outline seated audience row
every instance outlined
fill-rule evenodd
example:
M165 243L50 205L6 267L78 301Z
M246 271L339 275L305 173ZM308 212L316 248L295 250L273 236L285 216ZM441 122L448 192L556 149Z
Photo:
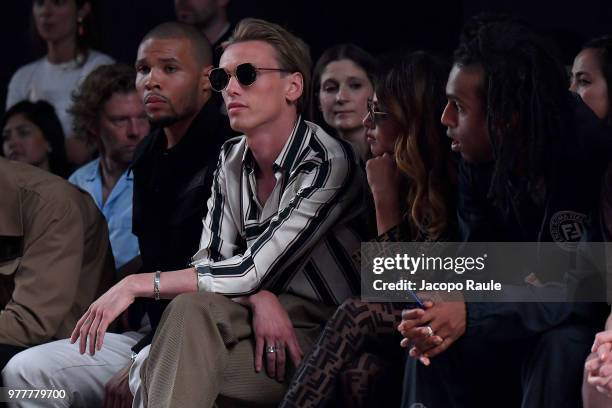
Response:
M120 192L122 197L129 189L129 173L133 173L133 231L138 240L143 271L179 269L186 266L190 258L197 250L206 209L204 204L210 195L214 169L222 143L230 133L226 120L210 102L211 91L206 74L212 67L212 54L207 40L193 27L169 23L158 27L145 36L138 51L136 71L120 66L100 67L89 76L75 97L74 111L77 125L89 130L90 134L111 157L104 156L92 163L98 173L97 202L102 202L102 185L109 177L100 177L109 163L116 173L134 153L131 169L119 175L127 185ZM62 403L66 406L90 407L105 404L131 404L134 394L136 406L141 402L138 381L134 384L127 383L130 370L138 372L140 360L134 365L131 357L150 344L167 302L135 302L128 315L129 324L124 333L106 333L103 346L84 355L85 345L73 345L66 339L33 348L13 359L2 375L9 385L18 388L46 387L67 390L67 397ZM142 108L154 128L133 152L130 140L139 139L144 129L141 123ZM150 326L140 324L143 310L147 313ZM168 66L181 66L182 76L177 76ZM31 406L31 401L20 401L17 406ZM108 193L107 203L117 187ZM117 205L119 211L125 210L124 205ZM123 148L114 142L126 142Z
M24 100L35 102L43 100L51 104L55 109L63 130L68 159L71 164L79 166L88 162L95 154L97 145L91 142L73 126L74 119L70 111L71 97L89 73L99 66L113 63L113 58L95 49L98 44L96 17L94 11L95 0L36 0L32 2L31 26L35 42L32 46L44 49L45 53L43 57L20 68L15 72L9 83L6 104L7 109ZM233 28L228 19L226 8L229 1L215 2L195 0L174 0L177 20L192 25L202 32L213 45L213 65L217 66L222 51L220 45L223 41L227 40Z
M533 295L533 302L478 303L462 300L447 301L420 293L422 304L375 303L360 301L359 242L554 242L603 241L612 236L612 149L608 85L612 72L610 38L589 41L574 61L570 85L564 69L541 38L504 15L474 18L464 29L451 65L424 51L396 54L380 63L358 47L347 43L328 49L312 70L307 44L281 26L258 19L243 19L227 37L222 6L215 24L207 29L182 23L163 23L145 35L137 51L135 69L118 64L99 66L78 80L69 111L73 129L101 154L69 177L71 182L89 192L88 196L49 172L67 175L61 128L50 104L20 101L3 117L3 153L10 159L26 162L42 169L0 159L0 179L8 193L2 204L0 276L5 339L1 339L3 385L20 389L66 389L63 406L199 407L250 404L293 407L390 405L439 407L458 406L608 406L612 400L612 335L605 319L610 307L596 302L543 303L538 297L555 278L535 270L524 282ZM34 1L33 11L47 37L48 62L79 61L79 18L88 15L89 1ZM57 43L55 15L75 22L65 32L74 44ZM176 0L177 16L187 21L200 15L186 1ZM207 37L224 38L217 64ZM572 213L573 234L559 228L559 218ZM331 136L308 118L309 110L334 131ZM35 401L19 400L14 406L37 406Z

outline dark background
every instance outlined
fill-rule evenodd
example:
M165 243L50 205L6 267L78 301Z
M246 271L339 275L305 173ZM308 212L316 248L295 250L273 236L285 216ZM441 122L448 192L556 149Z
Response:
M474 0L452 1L433 0L409 1L376 0L365 2L342 0L279 1L275 0L233 0L230 5L230 17L233 22L248 16L264 18L283 25L304 39L311 47L314 61L327 46L342 42L352 42L377 55L394 49L425 49L449 56L457 42L459 30L467 18L484 11L501 11L511 13L527 21L539 32L553 40L564 63L569 65L583 42L592 37L612 32L612 0L582 0L578 2L511 0ZM140 39L150 28L161 22L174 19L173 0L96 0L95 4L101 43L100 49L122 62L132 63ZM31 0L4 1L0 18L0 47L3 57L0 64L0 106L4 107L6 88L13 72L20 66L42 55L35 52L31 44L29 27Z

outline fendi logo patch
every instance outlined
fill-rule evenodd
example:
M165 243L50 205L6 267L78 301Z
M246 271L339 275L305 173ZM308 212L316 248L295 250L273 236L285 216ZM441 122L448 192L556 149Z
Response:
M577 243L583 236L585 228L585 221L587 216L584 214L572 211L558 211L550 218L550 231L553 241L555 242L564 249L570 250L575 249Z

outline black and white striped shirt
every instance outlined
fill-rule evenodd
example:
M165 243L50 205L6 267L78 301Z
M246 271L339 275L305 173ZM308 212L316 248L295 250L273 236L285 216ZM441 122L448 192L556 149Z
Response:
M277 183L264 206L257 201L255 163L244 136L231 139L224 144L218 163L199 250L192 259L192 264L198 271L198 289L233 296L250 294L265 288L276 294L288 292L331 305L340 303L349 296L358 294L360 286L359 269L351 259L351 255L359 246L362 236L357 232L363 209L365 178L351 147L325 133L320 127L299 118L288 140L273 165Z

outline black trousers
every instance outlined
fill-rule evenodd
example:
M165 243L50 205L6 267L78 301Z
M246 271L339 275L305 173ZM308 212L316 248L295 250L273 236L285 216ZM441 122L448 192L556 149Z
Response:
M581 389L584 365L594 339L595 329L581 325L564 324L531 339L503 344L489 342L485 339L461 338L445 352L433 359L429 368L409 358L406 369L403 407L422 406L429 408L472 408L476 407L519 408L542 408L563 407L574 408L582 406Z

